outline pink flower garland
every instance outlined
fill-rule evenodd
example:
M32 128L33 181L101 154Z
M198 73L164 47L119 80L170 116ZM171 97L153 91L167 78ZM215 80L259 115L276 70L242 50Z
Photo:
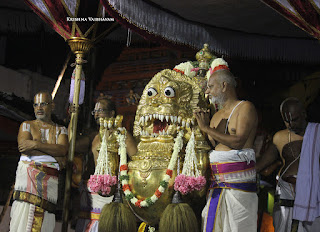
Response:
M96 193L100 191L103 193L101 194L107 195L110 193L111 189L111 187L117 184L117 176L113 176L104 174L105 175L91 175L89 180L88 181L89 186L91 190L91 191Z
M205 186L206 182L206 180L204 176L200 176L196 177L192 176L188 176L181 174L175 178L174 190L182 192L180 193L184 195L185 195L195 190L199 191Z

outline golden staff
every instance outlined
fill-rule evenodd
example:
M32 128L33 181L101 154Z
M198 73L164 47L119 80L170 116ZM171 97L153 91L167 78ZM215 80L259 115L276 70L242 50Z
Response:
M72 52L75 54L76 58L75 84L74 88L73 105L76 110L71 113L71 118L70 123L71 127L69 137L69 150L67 162L65 187L64 204L63 216L62 231L67 231L68 227L69 208L71 191L71 180L73 160L75 151L76 134L77 128L78 115L79 101L80 85L83 60L85 55L93 46L92 41L86 38L80 37L72 37L67 40Z

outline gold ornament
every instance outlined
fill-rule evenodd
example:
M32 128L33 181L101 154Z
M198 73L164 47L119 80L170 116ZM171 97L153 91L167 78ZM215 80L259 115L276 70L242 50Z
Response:
M143 200L153 195L166 171L173 151L174 141L179 130L184 130L184 143L183 150L191 135L191 130L195 131L195 148L198 161L198 167L202 175L204 175L208 165L209 161L207 153L210 148L201 132L196 124L196 121L193 115L193 111L197 109L207 110L208 104L198 84L187 76L183 74L169 69L165 69L154 76L146 86L141 97L136 113L134 125L134 136L139 142L138 147L138 152L132 157L132 161L128 162L129 185L132 192L139 200ZM169 182L169 186L155 204L147 208L140 208L135 206L130 203L132 210L144 220L150 224L157 224L162 213L166 207L172 201L174 179L177 174L176 170L173 170L172 178ZM182 165L185 151L184 150L179 153L180 164ZM203 197L205 194L205 190L197 193L196 197ZM200 198L194 198L195 201Z

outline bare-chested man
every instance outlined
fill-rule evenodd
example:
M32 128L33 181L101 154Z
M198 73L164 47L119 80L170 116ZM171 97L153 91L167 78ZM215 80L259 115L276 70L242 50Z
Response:
M258 200L256 192L255 154L252 149L258 121L256 110L252 103L238 100L235 89L236 85L235 78L229 70L226 62L220 58L212 62L216 63L212 68L211 75L208 81L206 92L213 102L221 105L222 107L219 111L215 113L210 122L208 113L204 112L195 112L195 116L201 131L207 134L211 142L215 149L209 153L210 162L213 175L213 180L209 194L207 203L202 213L203 219L203 231L238 231L253 232L257 231L257 216Z
M54 212L58 197L58 176L59 164L62 165L68 150L68 144L67 129L52 122L51 115L54 105L51 96L48 92L38 92L34 98L34 112L37 120L23 122L20 127L18 137L18 146L21 156L16 173L15 191L13 197L15 201L12 206L11 213L10 231L54 231L55 223L55 217Z
M87 187L82 185L80 190L81 198L80 206L81 210L80 216L80 220L77 221L76 231L96 232L98 231L99 219L101 211L104 205L109 203L113 201L113 196L102 196L96 193L88 192ZM100 123L100 118L116 118L116 108L114 103L109 99L105 97L100 97L97 102L93 111L92 112L98 126ZM108 142L108 146L109 158L113 164L119 163L119 157L117 151L117 146L115 138L113 133L116 128L111 128L107 131L106 136L109 137ZM91 150L93 154L95 166L97 166L97 161L99 154L99 148L101 144L100 133L99 135L98 131L92 142L91 146ZM127 133L126 140L127 152L129 156L134 155L137 151L136 143L130 133ZM116 169L117 165L113 165L112 165L111 169L112 175L117 175L119 169ZM85 181L83 184L86 185Z
M306 119L306 112L302 103L296 98L291 97L284 100L280 107L280 112L287 129L278 131L273 138L273 142L258 161L256 167L258 172L271 164L278 158L279 153L283 163L283 165L279 172L276 190L276 202L274 208L274 226L276 232L303 231L318 231L320 226L318 218L312 226L312 221L306 222L299 222L295 219L293 225L293 214L295 202L294 202L296 194L296 185L302 152L303 142L308 123ZM310 194L310 189L304 189L306 196ZM310 161L313 163L314 161L319 159L319 154L317 159ZM305 169L313 168L305 166ZM314 218L319 216L319 212ZM306 179L301 182L309 181ZM319 184L319 175L317 178ZM314 124L310 124L311 127ZM308 203L306 206L309 207Z

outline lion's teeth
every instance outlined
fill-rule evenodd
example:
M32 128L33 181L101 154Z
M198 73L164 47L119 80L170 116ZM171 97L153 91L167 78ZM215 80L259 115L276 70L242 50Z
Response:
M164 116L165 115L159 115L161 122L163 122Z
M180 115L178 118L178 123L180 124L182 119Z
M182 122L182 127L186 127L185 126L186 123L184 119Z

